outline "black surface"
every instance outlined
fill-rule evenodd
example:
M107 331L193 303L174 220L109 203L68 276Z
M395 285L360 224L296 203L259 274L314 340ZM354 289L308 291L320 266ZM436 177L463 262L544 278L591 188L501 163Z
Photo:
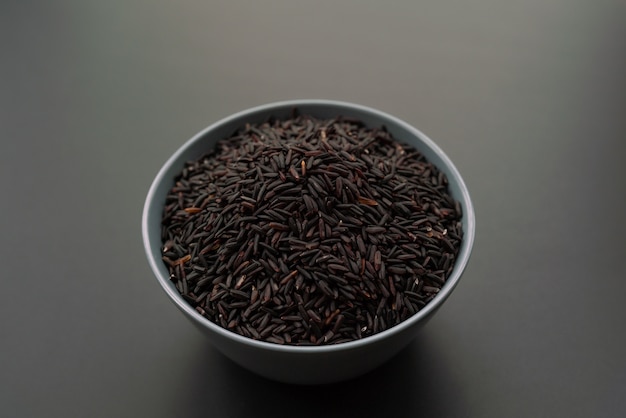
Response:
M0 6L0 220L3 287L0 293L0 415L8 417L255 416L437 416L498 417L533 416L626 416L626 337L624 330L626 283L626 166L626 4L622 1L492 1L472 2L295 2L291 1L245 2L1 2ZM150 183L163 162L183 141L217 119L254 105L291 98L327 98L357 102L389 112L418 127L437 142L457 165L470 189L477 214L477 236L473 257L457 290L411 346L386 366L358 380L326 387L295 387L272 383L241 370L219 355L168 301L147 266L140 237L140 213Z

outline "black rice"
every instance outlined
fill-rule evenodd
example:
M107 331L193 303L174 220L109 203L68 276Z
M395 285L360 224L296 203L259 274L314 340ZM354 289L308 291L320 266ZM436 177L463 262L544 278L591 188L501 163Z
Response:
M368 128L358 120L343 118L321 120L295 114L292 118L245 126L198 160L187 162L167 197L162 222L163 259L179 292L200 314L217 324L247 337L279 344L335 344L366 337L390 328L415 314L437 295L452 271L462 241L461 206L448 194L448 181L445 175L416 150L395 140L384 128Z

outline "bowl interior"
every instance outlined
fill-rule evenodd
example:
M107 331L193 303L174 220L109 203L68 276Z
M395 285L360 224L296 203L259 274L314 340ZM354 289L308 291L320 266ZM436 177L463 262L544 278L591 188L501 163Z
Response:
M149 263L163 288L175 304L189 316L211 330L229 338L268 349L292 351L322 351L343 349L385 338L389 334L399 332L426 317L446 299L456 285L469 259L474 239L475 229L475 221L473 208L468 191L460 175L454 165L435 143L418 130L395 117L373 109L349 103L324 100L296 100L265 105L237 113L213 124L189 140L170 157L158 173L149 191L144 208L142 223L143 240ZM306 114L319 118L333 118L339 116L353 117L362 120L368 127L379 127L384 125L396 140L406 143L416 148L448 177L450 194L459 201L463 211L462 225L464 234L460 251L456 260L454 270L436 297L417 313L405 321L387 330L361 340L334 345L313 347L285 346L250 339L222 328L200 315L182 298L169 278L169 273L161 259L161 219L167 193L173 185L175 176L179 174L186 161L197 159L215 146L218 140L228 137L247 123L261 123L272 117L281 119L290 117L294 108L298 109L301 114Z

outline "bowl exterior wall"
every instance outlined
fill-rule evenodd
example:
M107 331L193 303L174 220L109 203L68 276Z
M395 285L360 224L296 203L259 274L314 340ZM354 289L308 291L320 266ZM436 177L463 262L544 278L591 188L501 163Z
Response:
M430 315L422 320L409 332L395 334L388 338L354 348L315 353L309 352L296 353L271 350L264 350L254 346L239 343L220 334L215 333L191 316L185 315L201 333L207 337L214 347L227 357L245 369L269 379L284 383L306 385L329 384L351 379L372 371L392 358L412 341L417 331L426 324L437 310L432 310Z

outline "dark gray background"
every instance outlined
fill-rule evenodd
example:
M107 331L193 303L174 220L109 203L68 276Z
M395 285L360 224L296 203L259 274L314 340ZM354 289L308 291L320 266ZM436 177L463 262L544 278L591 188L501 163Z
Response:
M2 267L0 298L0 415L5 417L342 416L555 417L624 416L626 412L626 338L623 325L626 312L626 165L626 4L623 0L441 1L178 1L4 1L0 2L0 220ZM296 387L272 383L242 370L216 352L167 299L147 266L140 237L141 209L151 181L168 156L197 131L230 113L272 101L297 98L325 98L352 101L391 113L422 129L452 158L467 182L477 211L477 238L468 269L452 297L410 346L387 365L357 380L325 387Z

